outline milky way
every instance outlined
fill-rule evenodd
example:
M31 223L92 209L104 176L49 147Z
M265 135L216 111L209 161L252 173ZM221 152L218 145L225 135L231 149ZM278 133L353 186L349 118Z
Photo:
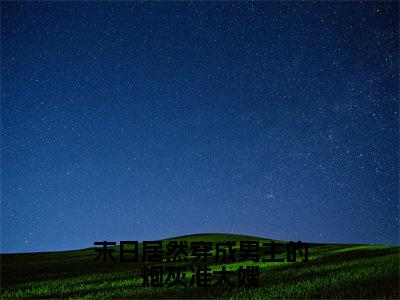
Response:
M2 185L1 210L2 252L10 252L72 249L92 246L94 241L147 240L200 232L232 232L288 240L315 242L399 244L399 217L398 174L399 4L395 2L305 2L162 2L1 2L2 60L1 115Z

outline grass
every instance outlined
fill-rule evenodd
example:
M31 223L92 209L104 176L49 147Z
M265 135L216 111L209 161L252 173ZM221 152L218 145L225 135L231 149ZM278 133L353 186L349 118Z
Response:
M247 261L223 264L227 270L236 270L241 266L260 266L260 287L256 288L230 287L226 285L204 288L198 287L142 287L140 270L144 263L94 262L95 253L93 248L71 251L39 253L1 254L1 299L34 298L104 299L113 298L216 298L239 299L302 298L357 298L380 299L384 298L399 299L399 276L400 248L376 245L333 245L311 244L309 250L309 261L267 263ZM264 242L270 240L240 235L216 234L203 234L179 237L163 240L207 241L214 242L256 240ZM221 265L210 262L210 267L213 271L221 269ZM165 263L165 265L179 265L179 263ZM192 259L186 265L195 265ZM114 256L118 258L118 246ZM192 274L188 271L186 277Z

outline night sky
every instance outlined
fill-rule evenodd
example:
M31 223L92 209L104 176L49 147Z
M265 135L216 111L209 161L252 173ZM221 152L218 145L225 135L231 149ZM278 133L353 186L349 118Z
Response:
M399 244L399 73L399 4L395 2L305 2L163 2L3 2L1 6L1 101L1 252L21 252L75 249L93 246L93 241L149 240L194 233L215 232L247 234L278 239L310 242Z

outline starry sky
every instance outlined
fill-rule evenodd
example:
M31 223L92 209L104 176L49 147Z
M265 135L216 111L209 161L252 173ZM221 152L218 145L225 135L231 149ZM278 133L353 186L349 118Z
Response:
M399 4L395 2L162 2L2 2L1 12L1 252L25 252L76 249L92 246L94 241L149 240L193 233L216 232L247 234L278 239L314 242L399 244L399 127Z

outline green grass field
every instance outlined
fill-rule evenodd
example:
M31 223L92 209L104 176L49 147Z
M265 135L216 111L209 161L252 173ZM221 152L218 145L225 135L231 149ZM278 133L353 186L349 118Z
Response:
M223 264L230 270L236 270L241 266L260 266L260 287L248 288L223 285L212 287L142 287L142 278L139 272L144 263L94 262L96 255L93 248L71 251L39 253L1 254L1 297L5 299L26 298L76 298L93 299L116 298L226 298L230 299L293 298L386 298L399 299L399 277L400 247L373 245L338 245L310 244L308 262L281 262L277 263L244 261ZM239 235L221 234L202 234L163 240L208 241L214 242L255 240L269 241L265 239ZM212 270L220 270L222 265L209 262ZM193 261L189 260L185 265L194 265ZM118 246L114 256L118 258ZM178 264L170 262L164 265ZM287 255L283 252L280 256ZM189 271L186 276L191 276Z

